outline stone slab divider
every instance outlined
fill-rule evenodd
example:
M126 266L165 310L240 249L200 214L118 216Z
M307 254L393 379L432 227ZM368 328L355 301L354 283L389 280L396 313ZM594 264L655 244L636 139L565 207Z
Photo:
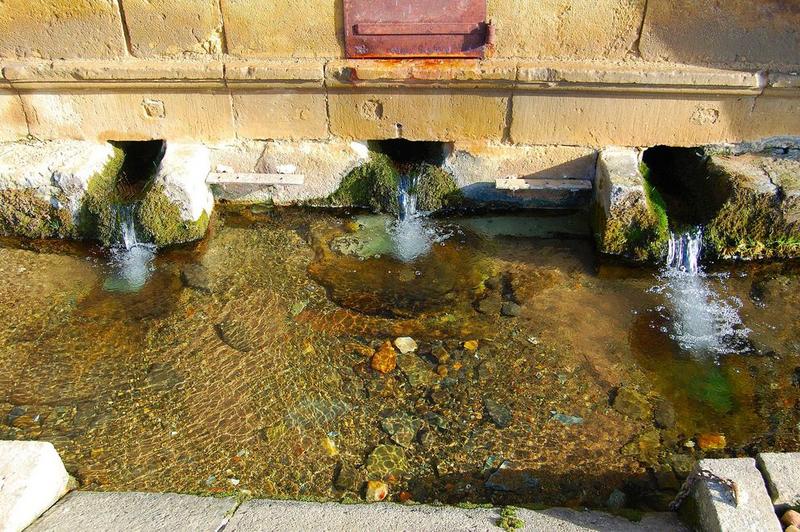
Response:
M0 532L16 532L21 531L61 498L69 489L70 479L57 452L51 443L26 441L0 441Z
M791 508L800 506L800 453L760 453L757 457L757 465L762 474L776 510L782 513Z
M733 481L736 485L734 490L720 482L706 480L696 483L693 490L693 495L697 504L699 527L705 532L741 532L745 531L760 532L776 531L781 532L782 528L776 514L762 477L753 458L737 458L733 459L703 459L695 466L695 471L709 471L720 478Z

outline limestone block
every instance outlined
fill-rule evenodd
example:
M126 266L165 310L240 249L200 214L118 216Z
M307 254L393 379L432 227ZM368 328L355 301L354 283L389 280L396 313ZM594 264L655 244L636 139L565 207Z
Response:
M271 201L281 205L292 204L327 197L337 189L343 177L369 158L367 147L362 143L338 141L316 142L310 141L296 142L269 141L265 142L241 142L211 146L212 168L218 171L222 170L233 173L284 173L288 171L304 176L304 185L276 185L270 186L225 184L214 186L215 197L229 201L247 203Z
M754 458L738 458L734 459L703 459L696 465L696 470L707 470L721 478L733 481L736 485L736 503L728 486L715 481L702 481L695 484L692 494L697 505L697 512L700 528L706 532L741 531L771 531L780 532L782 528L775 513L761 475L756 467Z
M222 529L227 517L238 506L234 498L201 497L177 494L73 492L63 499L30 527L30 531L66 532L96 530L112 530L133 532L186 530L211 532Z
M0 231L36 238L77 236L76 229L81 206L91 178L104 172L116 156L114 148L110 144L69 141L37 142L0 143L0 227Z
M0 86L0 141L16 140L24 137L28 135L28 129L24 111L22 105L22 101L18 95L10 91L4 91Z
M572 59L616 59L623 58L633 51L644 14L645 0L542 0L533 2L516 0L488 0L489 17L496 26L496 52L497 56Z
M210 152L207 147L197 144L185 144L169 143L154 180L154 186L162 186L165 194L170 201L179 206L181 218L187 221L198 221L203 213L210 215L213 209L214 203L213 197L205 182L211 170Z
M24 529L63 496L68 490L69 477L58 454L52 444L45 442L19 441L0 441L0 532L16 532Z
M789 150L777 149L759 153L727 154L713 154L708 160L707 168L709 187L713 194L709 194L710 203L717 206L704 232L704 243L706 248L724 258L800 257L800 150Z
M642 56L647 60L694 64L738 65L744 64L790 66L800 64L800 41L797 37L797 29L800 24L800 14L796 2L777 0L754 2L750 0L727 0L723 2L712 0L677 0L669 2L661 1L649 2L641 39L640 48Z
M757 465L763 476L769 493L776 508L780 514L792 507L800 506L800 453L760 453L757 457Z
M706 96L686 94L654 94L650 95L576 92L570 93L538 92L517 93L514 97L511 136L514 142L529 144L561 144L597 146L651 146L659 144L688 147L706 144L751 140L756 133L761 136L774 135L776 130L783 130L783 134L791 134L799 128L796 111L791 107L769 116L763 110L757 115L764 118L764 123L753 123L756 98L748 96Z
M155 244L160 247L197 240L205 235L214 205L214 197L205 182L211 170L210 151L205 145L195 144L168 143L165 153L151 185L142 201L138 214L140 223Z
M39 58L53 59L66 58L111 58L127 55L119 7L117 0L7 0L0 3L0 57Z
M363 140L402 138L410 140L443 141L472 140L500 141L503 137L510 94L502 92L487 92L483 93L416 90L402 90L379 92L357 90L344 92L333 92L329 94L330 129L333 134L345 138Z
M66 91L59 93L26 93L21 97L28 111L31 134L42 139L117 140L136 140L167 139L177 141L213 141L235 138L229 93L213 91L199 92L97 91Z
M551 205L563 207L585 199L564 191L511 192L497 189L494 182L498 179L576 179L593 180L596 162L596 151L590 148L563 146L528 146L473 142L457 142L447 157L444 166L452 175L465 197L478 201L523 204L530 206L546 207Z
M133 55L139 57L148 57L158 55L178 55L186 53L198 53L219 54L223 53L224 40L222 32L222 19L218 0L162 0L155 2L148 0L126 0L123 4L126 24L130 38L130 47Z
M233 92L233 104L235 111L235 126L239 138L284 140L289 139L322 139L328 137L328 127L325 94L320 90L307 91L286 90L243 92Z
M374 530L377 523L382 530L449 530L492 531L498 529L497 523L500 518L500 510L495 508L464 509L453 506L438 506L391 504L374 504L346 505L331 503L320 504L291 501L250 500L242 504L224 529L233 532L253 532L267 529L282 530L305 530L321 528L320 523L324 523L324 530L331 532L348 532L354 530ZM584 532L602 530L612 530L616 532L641 532L645 531L682 532L687 530L673 513L659 513L645 514L640 522L633 522L621 517L599 512L574 510L565 508L553 508L541 512L519 508L516 514L524 524L524 530Z
M263 57L341 57L343 53L342 45L343 23L340 0L274 0L267 2L260 0L221 0L228 50L233 55Z
M640 169L640 155L638 150L625 148L608 148L600 152L598 159L595 180L595 202L592 219L593 229L599 250L603 253L623 256L629 259L641 261L654 260L660 257L664 251L668 235L667 220L662 206L655 202Z

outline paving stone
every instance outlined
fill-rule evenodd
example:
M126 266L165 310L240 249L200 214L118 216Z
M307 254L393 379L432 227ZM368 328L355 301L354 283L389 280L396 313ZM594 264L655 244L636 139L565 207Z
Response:
M131 532L174 531L183 530L216 532L236 507L236 501L231 498L198 497L189 495L140 493L134 492L121 493L73 492L57 504L29 528L29 532L44 531L53 532L94 531L109 530Z
M697 482L693 490L693 496L697 502L699 527L706 532L749 531L770 531L781 532L782 528L775 513L761 475L756 466L755 460L751 458L737 458L733 459L706 459L699 462L696 469L709 471L723 479L729 479L735 483L737 494L735 498L728 487L718 482L708 481Z
M52 444L45 442L19 441L0 441L0 532L14 532L22 530L38 517L63 496L68 491L69 477L58 454Z
M780 513L792 507L800 506L800 453L760 453L757 457L757 465L761 472L766 483L767 488L775 507Z
M324 504L284 501L254 500L245 503L238 509L225 528L226 532L276 531L295 530L325 530L331 532L339 531L366 530L397 531L402 530L445 530L498 531L496 524L500 516L499 509L465 509L453 507L435 507L420 505L407 506L387 503L356 505ZM648 514L638 523L600 512L584 512L568 509L558 508L541 512L519 509L517 515L524 523L523 530L542 531L567 531L612 530L620 532L648 531L663 532L689 530L679 522L674 514Z

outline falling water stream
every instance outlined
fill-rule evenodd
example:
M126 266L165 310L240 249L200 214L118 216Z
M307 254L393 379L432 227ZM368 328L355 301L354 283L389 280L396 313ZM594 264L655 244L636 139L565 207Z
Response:
M110 250L110 271L104 283L104 288L109 291L116 292L137 292L143 287L152 274L153 270L153 260L155 256L156 246L151 243L141 242L136 230L135 215L137 203L118 205L114 207L116 226L115 235L117 240Z
M744 353L750 349L748 341L749 330L745 328L739 315L741 301L734 297L726 297L715 277L706 273L700 263L702 251L702 229L697 228L681 234L671 234L666 264L659 276L661 284L653 288L654 292L664 294L671 308L658 309L667 313L672 327L664 331L684 350L698 356Z

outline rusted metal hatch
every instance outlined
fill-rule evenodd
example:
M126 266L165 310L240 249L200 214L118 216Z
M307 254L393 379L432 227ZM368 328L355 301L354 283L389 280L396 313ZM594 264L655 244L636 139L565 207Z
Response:
M487 14L486 0L344 0L344 18L347 58L483 58L491 32L486 20Z

